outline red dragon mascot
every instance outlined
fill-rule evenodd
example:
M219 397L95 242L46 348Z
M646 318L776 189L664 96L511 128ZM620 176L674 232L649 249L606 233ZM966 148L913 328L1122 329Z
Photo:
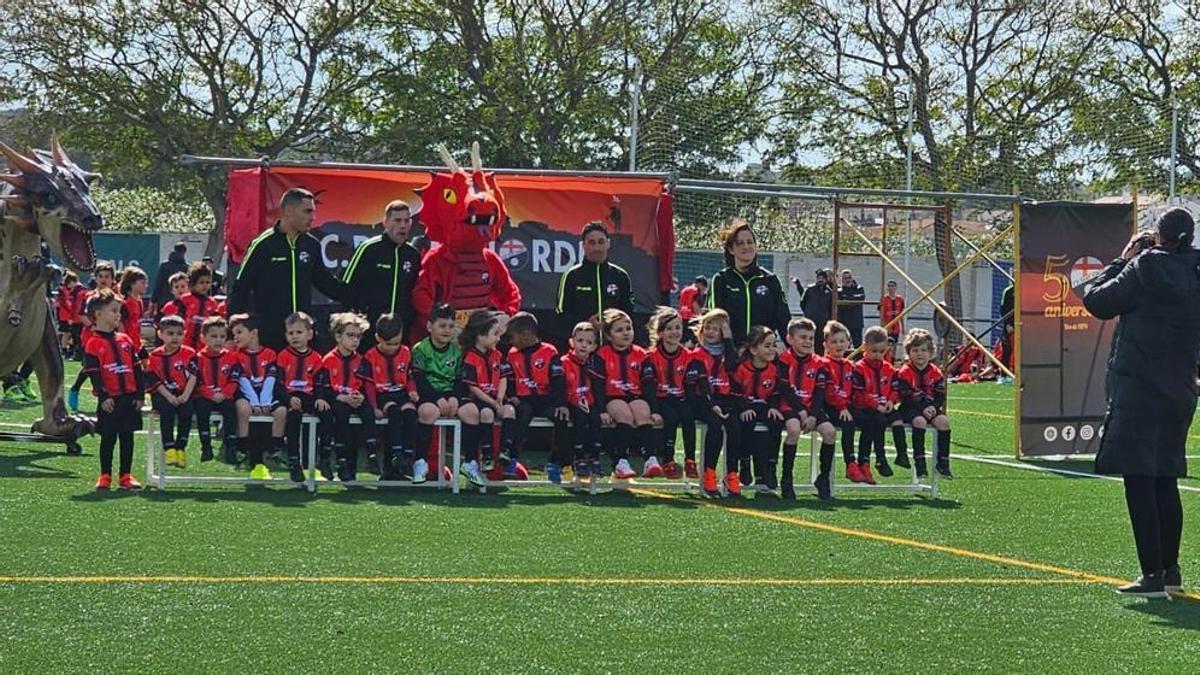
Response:
M520 310L521 295L503 260L486 245L498 237L506 219L504 196L496 183L494 175L483 171L480 159L479 144L475 142L471 154L473 169L469 175L455 161L444 146L437 147L441 158L450 170L449 174L438 173L431 176L430 182L418 190L423 200L420 217L430 241L440 244L424 256L413 294L413 305L418 316L415 329L423 334L428 315L435 304L445 302L457 309L459 325L464 325L471 311L482 309L495 309L511 315Z

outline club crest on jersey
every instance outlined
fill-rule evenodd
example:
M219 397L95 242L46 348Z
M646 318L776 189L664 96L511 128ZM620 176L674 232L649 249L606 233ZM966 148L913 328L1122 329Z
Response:
M412 265L411 261L405 261L402 266L403 271L406 273L411 273L412 269Z
M484 271L481 275L481 280L485 283L489 283L490 281L490 273L486 271Z
M606 286L606 292L608 295L615 296L617 295L618 289L617 285L615 283L611 283Z
M544 359L536 359L534 362L534 368L539 369L544 368L546 363Z
M768 290L766 286L760 285L755 288L755 293L760 296L764 296L767 295Z
M298 255L299 262L304 263L308 263L310 260L310 254L306 251L301 251Z

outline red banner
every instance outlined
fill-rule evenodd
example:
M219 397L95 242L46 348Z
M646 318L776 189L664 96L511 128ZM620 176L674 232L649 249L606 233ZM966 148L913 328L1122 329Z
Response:
M579 232L587 221L598 220L606 223L613 239L610 259L630 272L639 311L652 311L662 291L670 288L674 249L671 197L665 193L665 182L659 179L498 175L496 179L506 198L509 221L492 247L505 261L522 292L524 309L552 309L560 274L582 260ZM415 206L418 224L420 199L415 190L429 182L429 173L369 170L280 167L266 170L256 168L230 171L225 244L233 262L240 262L250 241L278 218L277 201L291 187L303 187L316 194L316 235L321 241L327 267L345 268L355 245L376 233L372 228L381 220L386 203L399 198Z

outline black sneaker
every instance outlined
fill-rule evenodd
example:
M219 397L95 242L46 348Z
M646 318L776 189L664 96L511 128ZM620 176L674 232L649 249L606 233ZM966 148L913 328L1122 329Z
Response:
M785 500L796 500L796 493L792 481L783 481L781 489L781 498Z
M928 476L926 461L923 457L914 458L915 473L918 478L924 478Z
M897 453L894 463L898 466L907 469L911 468L910 462L907 453Z
M763 478L759 481L764 484L768 491L775 491L778 487L778 480L773 469Z
M1177 564L1163 571L1163 582L1164 588L1167 592L1178 593L1183 591L1180 568Z
M320 474L325 480L330 481L334 478L332 467L328 458L319 458L317 462L317 469Z
M201 447L201 451L200 462L208 462L214 460L214 455L211 446Z
M1167 592L1164 585L1164 572L1159 572L1151 575L1143 575L1133 582L1115 589L1117 593L1129 597L1162 598L1167 598Z
M303 470L298 462L293 464L289 468L289 476L293 483L305 483L306 478Z
M222 443L221 456L221 461L226 464L232 465L236 465L238 462L236 451L236 445L227 441Z
M832 498L830 481L828 474L819 474L813 484L817 491L817 495L820 500L829 500Z
M890 477L895 474L886 460L882 460L875 463L875 467L879 475L883 477Z
M942 477L946 479L953 479L953 478L948 461L940 461L935 464L935 469L940 475Z
M348 463L342 463L338 468L337 474L338 480L344 483L354 481L356 478L355 472Z

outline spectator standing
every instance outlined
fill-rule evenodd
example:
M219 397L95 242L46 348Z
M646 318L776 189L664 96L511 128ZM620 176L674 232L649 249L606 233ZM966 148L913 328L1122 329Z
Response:
M833 302L833 292L830 282L830 271L825 269L818 269L815 273L815 282L805 288L799 278L793 278L792 281L801 296L800 303L802 314L814 322L816 335L815 346L816 354L824 355L824 342L822 338L825 324L832 318Z
M157 271L152 292L152 300L155 311L161 309L172 297L169 279L178 272L188 272L188 263L186 259L186 245L182 242L177 242L168 256L168 260L161 263Z
M201 258L201 262L207 267L211 274L212 281L209 293L210 297L212 296L225 295L227 291L224 284L225 280L224 274L216 269L215 261L212 256L205 255Z
M703 276L697 276L692 283L681 290L679 298L679 315L685 323L702 312L707 300L708 286L708 280Z
M847 327L851 336L851 349L855 348L862 344L863 328L863 305L866 299L865 290L855 279L850 269L843 269L841 273L841 284L837 296L838 304L837 319Z
M888 325L893 319L897 319L906 307L904 297L897 293L898 288L896 280L887 280L886 285L886 292L878 304L881 317L881 325L885 327L889 337L896 344L902 344L903 326L903 319L899 319L892 325Z

